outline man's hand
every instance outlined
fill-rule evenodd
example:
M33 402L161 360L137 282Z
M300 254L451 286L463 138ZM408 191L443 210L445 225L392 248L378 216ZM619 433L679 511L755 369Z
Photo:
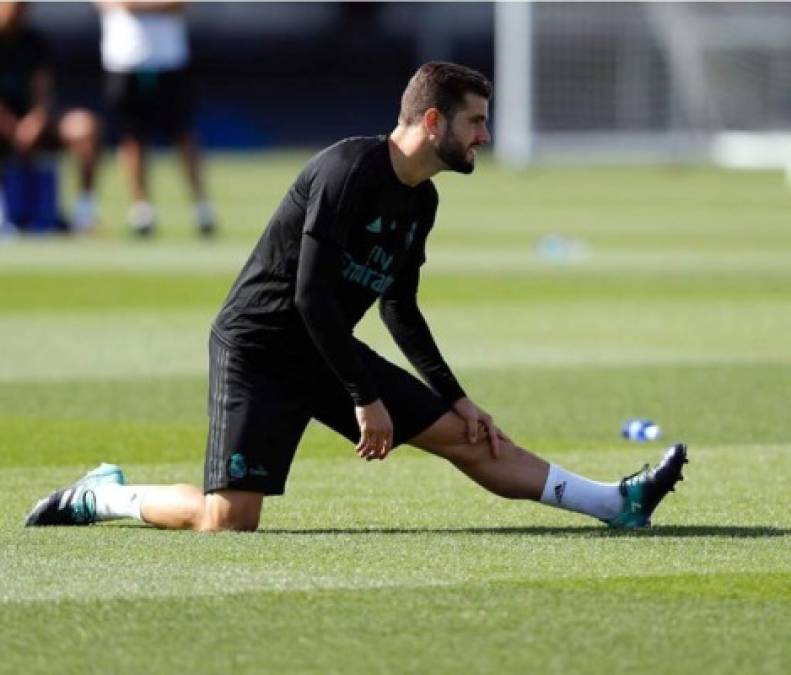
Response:
M389 414L381 399L364 406L357 406L355 410L358 424L361 432L360 440L356 448L357 455L369 461L375 459L383 460L388 454L392 448L393 436L393 425Z
M47 115L45 111L38 109L34 109L18 121L16 127L13 142L14 149L21 155L27 154L33 150L41 138L47 123Z
M19 119L11 111L11 110L0 103L0 139L1 139L8 143L12 143L16 132L16 127Z
M500 454L500 440L509 440L495 425L491 416L466 397L457 400L452 406L453 411L461 417L467 423L467 440L472 444L477 443L479 438L484 434L488 437L492 458L497 459Z

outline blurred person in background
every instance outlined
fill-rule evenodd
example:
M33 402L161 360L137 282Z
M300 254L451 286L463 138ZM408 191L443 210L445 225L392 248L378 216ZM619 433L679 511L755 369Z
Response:
M75 156L79 167L79 194L68 225L74 231L90 230L96 223L97 211L94 196L94 185L100 142L100 127L95 115L86 109L73 109L60 113L54 105L52 69L45 41L41 34L25 24L26 4L19 2L0 2L0 178L11 164L18 175L31 174L50 152L66 146ZM0 194L0 224L5 223L13 210L5 208L5 203L20 199L20 194ZM50 200L48 221L56 215L56 197L53 183L48 191ZM41 195L22 190L32 195L30 202L46 201ZM41 208L41 203L27 205L34 211ZM50 177L54 180L54 170L50 167ZM33 219L41 219L41 214L33 214Z
M101 49L102 62L106 75L106 94L109 109L119 136L119 156L128 179L133 202L128 212L128 224L134 235L145 236L153 234L157 219L150 193L146 168L146 146L153 136L161 136L176 145L183 161L192 196L195 222L198 232L204 235L212 235L216 227L214 210L206 195L199 150L192 124L193 95L190 68L190 54L183 2L134 2L118 0L101 0L98 4L102 28Z

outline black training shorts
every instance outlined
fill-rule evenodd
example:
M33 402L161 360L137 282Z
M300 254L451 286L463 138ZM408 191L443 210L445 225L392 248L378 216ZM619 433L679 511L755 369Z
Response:
M352 399L335 376L315 352L303 358L231 349L212 334L209 345L210 358L208 411L210 419L204 473L204 491L208 493L223 489L243 490L272 495L283 494L290 466L301 437L310 419L314 418L357 444L360 435ZM429 427L451 408L448 404L417 378L388 361L357 340L360 353L380 392L394 425L394 446L404 443Z
M188 68L157 72L105 73L105 93L108 107L117 132L122 138L130 136L142 141L160 135L171 141L191 130L193 103L194 98L191 74Z

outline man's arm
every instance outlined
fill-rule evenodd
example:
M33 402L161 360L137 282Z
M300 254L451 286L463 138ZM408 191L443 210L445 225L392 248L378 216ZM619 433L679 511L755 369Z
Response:
M298 179L295 188L306 200L295 293L295 304L313 341L330 369L336 374L353 399L361 437L356 449L359 455L367 459L384 459L392 447L393 424L376 387L359 354L339 301L343 257L348 235L348 224L354 220L356 204L353 196L365 191L363 183L368 175L361 165L365 156L331 150L318 156L305 169Z
M52 81L49 70L45 67L39 67L34 73L31 79L30 84L32 107L26 114L17 121L14 131L13 144L16 151L22 154L32 151L40 140L49 120L51 104Z
M295 303L312 339L328 365L341 381L353 400L361 437L356 449L358 454L365 459L384 459L392 448L393 426L389 414L381 401L376 387L360 358L344 320L337 298L337 288L342 262L342 251L335 243L320 241L309 234L303 234L297 273Z
M417 291L419 279L419 267L417 263L412 263L381 298L379 307L381 317L396 343L407 358L433 389L449 403L453 404L456 400L467 396L443 358L417 303Z
M379 397L376 387L365 369L352 341L350 332L346 326L337 298L337 288L342 262L342 251L334 244L320 241L309 234L303 234L296 283L295 304L315 344L331 369L336 373L357 406L368 405Z
M9 108L0 103L0 138L10 143L13 140L18 122L18 119Z
M467 424L469 442L476 443L481 426L489 440L492 454L496 459L499 455L499 446L502 434L496 427L490 415L469 399L443 358L417 303L417 292L419 280L419 263L415 261L403 273L380 300L380 315L399 348L432 388L450 404L452 408Z

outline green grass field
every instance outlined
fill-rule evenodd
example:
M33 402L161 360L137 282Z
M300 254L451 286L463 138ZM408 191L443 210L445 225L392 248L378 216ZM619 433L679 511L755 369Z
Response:
M156 241L131 241L123 229L125 202L119 178L109 163L102 180L104 225L93 237L75 240L35 240L0 244L0 673L538 673L786 673L791 671L791 414L791 196L778 173L744 173L697 169L546 169L510 174L484 162L474 177L439 176L440 208L420 297L439 343L467 389L520 443L567 467L601 480L614 480L661 456L663 443L633 444L619 438L620 422L631 416L651 416L663 426L667 439L688 441L691 459L685 483L658 509L653 529L616 534L579 515L491 497L437 460L402 447L384 463L360 463L346 442L318 426L310 428L297 457L286 497L267 500L258 533L211 535L163 532L125 521L86 528L22 529L23 516L37 498L103 460L122 463L131 482L201 481L206 417L206 345L209 322L304 154L213 158L210 177L224 228L220 239L200 242L191 231L184 187L167 156L156 161L154 180L163 225ZM554 233L581 243L581 256L549 261L536 254L537 242ZM382 352L402 362L373 315L359 332Z

